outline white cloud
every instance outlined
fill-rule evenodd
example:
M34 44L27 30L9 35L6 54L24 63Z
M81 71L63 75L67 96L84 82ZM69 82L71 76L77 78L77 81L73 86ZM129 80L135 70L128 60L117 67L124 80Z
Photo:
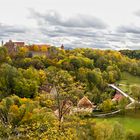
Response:
M127 47L133 49L139 49L140 19L140 7L139 9L140 1L138 0L90 0L68 0L70 1L62 0L0 0L0 23L4 23L0 27L1 31L0 32L1 39L7 39L24 40L30 43L35 42L50 43L55 45L59 45L63 42L65 46L66 45L78 47L92 47L107 48L118 49ZM40 22L34 19L30 15L31 9L33 9L38 12L37 19L40 19ZM52 11L52 14L48 13L48 11Z

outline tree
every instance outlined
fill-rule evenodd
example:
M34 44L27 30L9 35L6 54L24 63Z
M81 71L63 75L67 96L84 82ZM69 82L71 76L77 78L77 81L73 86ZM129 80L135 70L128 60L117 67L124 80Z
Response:
M125 136L125 131L123 127L120 123L116 122L113 124L113 129L110 140L124 140Z
M140 87L136 86L132 86L131 89L132 94L134 98L138 101L140 101Z
M0 68L0 76L1 74L0 79L0 84L1 98L3 97L14 93L14 88L15 84L14 80L17 76L18 78L18 72L16 68L8 64L2 64Z
M29 51L27 47L21 47L21 49L20 47L18 51L15 55L14 58L17 59L25 58L27 56L28 52Z
M4 62L6 62L7 56L8 56L6 48L2 47L0 47L0 64Z
M118 107L119 105L119 108L123 114L125 114L125 110L127 105L128 105L129 101L129 99L124 97L119 101Z
M47 79L49 83L54 84L57 86L62 87L60 88L64 88L68 86L68 85L73 83L73 78L67 71L63 70L60 69L53 66L51 66L47 68L46 71Z
M94 134L95 140L109 140L111 137L111 133L112 135L113 129L111 125L110 125L105 121L101 123L97 123L94 128Z
M139 140L140 138L140 133L137 133L131 130L129 130L126 135L126 140Z
M39 46L37 45L33 45L33 50L35 51L39 51Z
M39 103L36 101L30 99L24 98L18 98L20 97L13 95L15 96L11 96L4 99L0 102L0 129L0 139L39 139L48 139L52 140L57 138L56 137L62 132L59 133L56 128L57 126L57 121L53 113L46 108L40 108ZM7 131L7 135L6 133Z
M92 70L87 71L86 75L88 83L89 89L92 90L93 86L97 86L101 87L102 83L102 77L101 72L96 69Z
M109 60L104 56L100 56L97 61L96 63L96 67L100 68L101 70L105 70L109 64Z
M42 70L37 70L31 67L26 70L24 69L18 69L19 76L18 77L14 79L15 83L15 87L14 88L15 94L21 97L33 98L34 97L37 95L39 87L40 86L46 81L46 75L44 71Z
M55 86L56 85L54 85L51 93L54 97L57 103L57 109L59 109L55 111L56 115L58 116L59 124L59 131L61 128L61 124L63 120L64 116L65 115L70 112L70 110L72 106L72 102L63 96L62 93L59 93Z
M111 100L112 99L108 99L104 101L103 102L100 107L104 112L108 112L112 110L113 106L113 104Z
M131 88L131 92L136 101L135 100L134 106L135 112L136 114L137 105L140 103L138 103L140 100L140 87L136 86L132 86ZM138 101L138 102L137 103L137 101Z
M22 77L19 79L19 78L15 80L15 91L16 95L18 95L20 97L32 98L36 96L38 91L38 86L37 81L32 81L32 79L26 79Z
M42 47L41 45L41 50L42 52L46 52L47 50L47 46L43 45Z
M74 71L75 70L76 70L82 66L82 64L81 60L75 57L74 57L70 59L70 64Z

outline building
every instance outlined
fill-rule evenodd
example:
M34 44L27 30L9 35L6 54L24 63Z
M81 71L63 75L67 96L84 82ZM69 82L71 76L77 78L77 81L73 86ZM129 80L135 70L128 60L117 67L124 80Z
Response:
M121 94L122 93L116 92L112 100L113 101L119 101L123 98L125 97Z
M7 49L9 53L16 51L17 51L17 48L20 47L24 47L25 45L25 43L23 42L14 42L11 40L10 39L8 43L7 41L4 45Z
M93 105L89 99L85 96L81 99L80 99L77 105L78 108L92 108L93 106Z
M92 102L85 96L81 99L80 99L77 105L77 108L76 108L72 111L77 112L87 112L91 113L93 110L94 106Z
M62 43L61 48L63 51L64 49L64 45Z

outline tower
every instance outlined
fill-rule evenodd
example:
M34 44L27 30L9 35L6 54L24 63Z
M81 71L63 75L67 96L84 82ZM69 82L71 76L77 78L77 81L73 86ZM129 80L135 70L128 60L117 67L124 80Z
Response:
M1 46L5 45L4 44L3 39L1 42Z
M64 49L64 45L62 43L61 48L63 51Z

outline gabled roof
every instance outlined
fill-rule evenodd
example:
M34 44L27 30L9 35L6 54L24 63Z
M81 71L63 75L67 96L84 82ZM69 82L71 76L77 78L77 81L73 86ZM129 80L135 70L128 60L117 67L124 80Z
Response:
M120 93L117 92L114 96L112 100L116 101L120 101L124 96Z
M85 96L78 102L77 106L80 108L92 108L93 106L92 102Z

